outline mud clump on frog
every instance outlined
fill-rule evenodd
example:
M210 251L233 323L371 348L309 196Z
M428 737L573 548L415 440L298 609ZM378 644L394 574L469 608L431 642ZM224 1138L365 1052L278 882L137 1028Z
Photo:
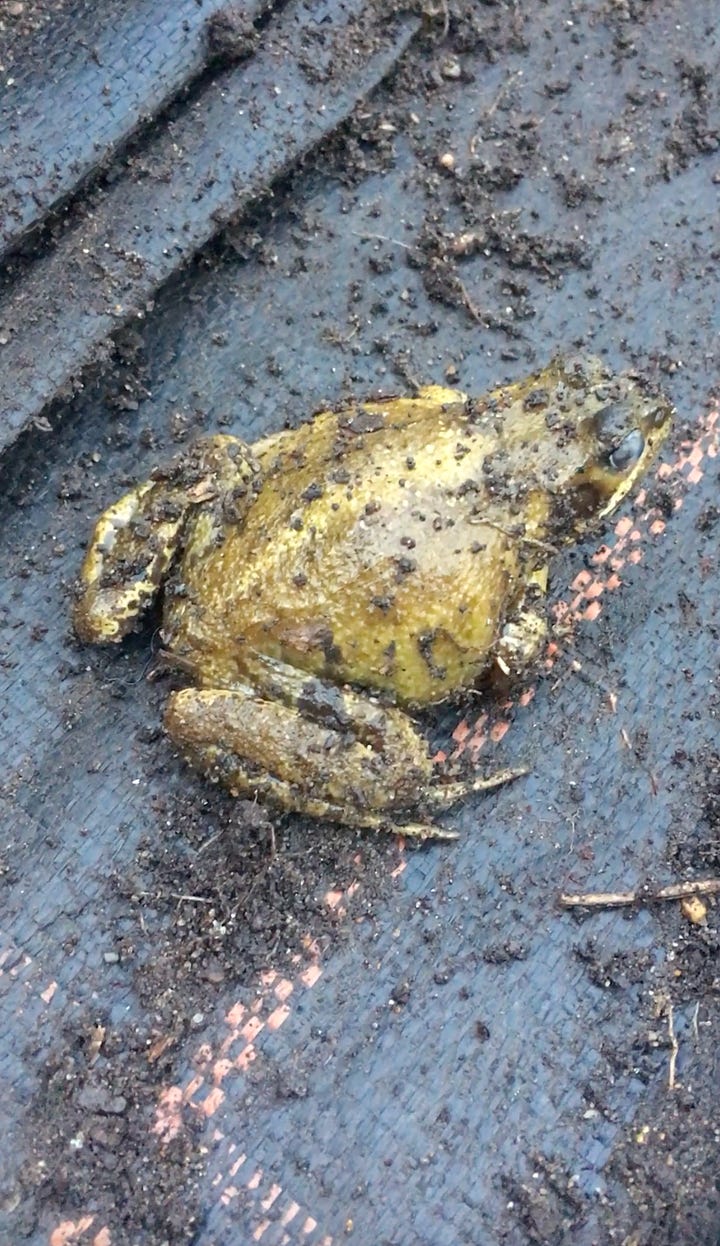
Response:
M557 548L580 540L620 502L653 460L671 424L671 404L630 375L612 375L593 359L553 362L542 372L477 399L443 387L428 387L415 395L345 406L250 446L229 435L208 436L111 506L98 520L82 568L73 624L82 641L120 642L163 587L163 645L196 685L171 694L164 726L190 762L238 795L256 795L271 805L358 827L393 829L421 837L449 835L432 818L468 791L496 786L517 771L463 781L437 770L408 712L446 699L473 685L494 665L511 677L531 663L545 645L546 625L533 605L546 588L549 559Z

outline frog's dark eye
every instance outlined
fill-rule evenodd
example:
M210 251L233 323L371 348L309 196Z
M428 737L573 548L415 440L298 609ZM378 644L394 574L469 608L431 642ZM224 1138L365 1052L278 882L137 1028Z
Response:
M632 467L639 461L645 446L645 440L640 430L634 429L623 438L608 455L607 461L612 470L619 472L626 471Z

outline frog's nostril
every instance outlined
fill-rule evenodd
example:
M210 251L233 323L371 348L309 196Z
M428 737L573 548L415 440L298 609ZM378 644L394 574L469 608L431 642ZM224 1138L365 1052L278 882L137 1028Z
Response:
M634 429L608 454L608 463L614 471L626 471L637 463L643 452L645 445L645 440L640 430Z
M602 445L612 448L618 443L628 426L630 419L627 407L623 402L612 402L600 409L595 415L595 426L598 439Z
M663 423L667 420L670 413L668 407L659 404L650 414L650 423L655 428L661 427Z

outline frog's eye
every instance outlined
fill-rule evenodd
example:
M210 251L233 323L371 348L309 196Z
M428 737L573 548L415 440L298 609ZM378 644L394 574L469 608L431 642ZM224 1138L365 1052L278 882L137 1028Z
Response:
M634 429L623 438L608 455L607 461L612 470L619 472L623 472L633 467L639 460L645 447L645 440L640 430Z

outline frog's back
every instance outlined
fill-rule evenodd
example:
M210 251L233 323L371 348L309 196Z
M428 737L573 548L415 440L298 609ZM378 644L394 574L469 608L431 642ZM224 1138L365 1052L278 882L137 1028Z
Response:
M266 477L261 492L240 528L229 530L224 541L201 561L197 584L183 567L194 626L182 625L172 643L177 651L185 643L202 656L202 676L211 682L241 674L251 654L259 652L328 678L391 691L405 704L437 702L475 679L482 669L514 587L514 560L502 529L476 522L474 512L492 509L479 469L492 444L487 432L468 419L464 395L433 389L427 398L393 400L324 414L296 432L280 434L255 447Z

